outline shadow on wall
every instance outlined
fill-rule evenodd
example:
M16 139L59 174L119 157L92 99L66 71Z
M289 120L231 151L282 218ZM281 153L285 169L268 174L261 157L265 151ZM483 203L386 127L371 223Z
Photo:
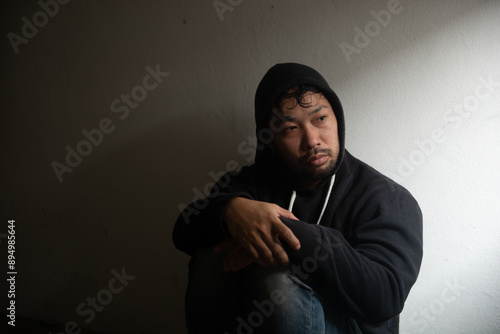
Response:
M156 326L157 332L162 332L165 320L174 332L184 332L183 309L184 293L187 281L187 257L173 247L171 237L173 225L179 213L179 203L190 201L193 195L191 187L209 181L207 171L214 170L213 161L206 161L200 149L212 154L217 161L229 161L220 151L210 152L210 148L219 148L228 152L234 149L234 142L221 147L221 136L225 130L221 124L192 129L186 125L169 123L141 135L131 135L127 141L115 147L113 136L126 129L119 127L108 137L70 173L64 175L64 181L60 184L51 168L46 168L50 175L43 179L38 179L40 190L49 185L54 196L42 209L34 213L40 217L21 217L31 212L19 212L21 221L39 221L30 237L35 238L40 250L26 259L26 266L43 272L35 282L29 282L46 300L34 300L20 290L19 303L32 306L27 308L34 319L49 319L54 322L18 321L19 326L51 326L61 332L66 324L60 321L75 321L80 328L90 328L107 332L119 328L140 332L144 323ZM83 311L91 309L86 297L94 297L110 280L110 270L123 268L136 277L124 291L113 296L109 305L97 304L103 311L95 312L95 317L87 324L88 313L78 312L76 306L83 302L87 304ZM124 318L119 325L112 322L117 318ZM193 175L188 180L185 175Z

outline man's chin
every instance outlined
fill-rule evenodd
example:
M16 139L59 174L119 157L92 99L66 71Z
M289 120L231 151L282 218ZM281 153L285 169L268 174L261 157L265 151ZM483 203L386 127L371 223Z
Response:
M328 177L332 176L335 169L336 161L330 161L320 166L316 166L313 168L308 168L303 170L298 173L298 177L303 180L307 182L318 182Z

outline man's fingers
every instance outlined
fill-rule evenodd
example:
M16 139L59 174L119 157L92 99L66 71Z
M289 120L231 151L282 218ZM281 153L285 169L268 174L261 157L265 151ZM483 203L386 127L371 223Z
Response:
M275 231L278 233L279 237L285 241L292 249L296 250L300 249L300 242L289 228L280 220L275 222L274 227ZM280 207L280 209L278 213L280 218L281 217L287 218L295 220L299 220L293 213Z
M243 249L239 245L230 251L226 257L223 262L224 270L227 272L240 270L251 264L256 261Z
M259 258L263 255L261 251L262 245L258 242L260 241L263 245L263 243L261 240L257 240L256 244L248 244L248 246L246 248L244 247L254 259L258 259Z
M259 256L255 258L257 259L261 259L263 260L270 265L275 265L276 263L275 259L274 259L272 250L268 247L268 243L265 242L262 238L266 238L264 234L261 238L257 238L254 242L254 247L259 250Z
M227 272L232 271L232 269L234 265L238 260L238 259L241 255L241 248L237 246L238 247L233 248L226 256L223 261L223 266L225 271Z
M301 246L300 242L296 236L293 233L280 219L279 221L276 221L273 227L274 232L278 234L279 238L280 238L284 241L294 250L299 250Z
M214 247L214 252L217 253L222 253L228 249L236 244L236 241L232 238L226 238Z
M289 261L288 256L286 252L283 248L279 239L277 235L269 237L265 237L265 240L269 248L271 249L273 256L274 259L278 261L274 263L277 264L284 264L282 265L288 264Z
M277 208L279 208L278 213L279 217L282 217L291 219L295 220L299 220L293 213L287 210L280 207Z
M284 240L291 248L296 250L300 248L300 242L293 234L291 230L280 220L280 217L297 220L294 214L289 211L282 208L275 204L256 201L244 198L237 197L230 202L224 214L224 219L230 234L237 243L256 261L260 260L265 262L270 265L275 265L288 263L288 256L282 246L280 239ZM221 252L229 249L235 245L228 242L223 242L215 248L216 252Z

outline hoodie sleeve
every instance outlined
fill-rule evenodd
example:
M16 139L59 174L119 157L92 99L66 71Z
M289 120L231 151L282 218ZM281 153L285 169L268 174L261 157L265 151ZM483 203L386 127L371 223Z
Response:
M178 249L191 256L195 249L210 247L215 245L229 235L223 223L222 217L225 209L231 200L237 197L254 198L255 188L253 180L253 173L251 167L243 167L240 172L230 172L225 174L212 188L210 193L206 198L200 199L188 205L179 215L174 226L172 236L173 242L177 249Z
M357 319L374 323L388 320L401 312L408 294L418 275L422 257L422 216L418 204L406 190L395 190L380 194L369 202L356 218L353 238L349 244L339 231L330 227L309 224L299 221L283 219L286 225L290 227L301 242L302 248L297 251L289 250L293 272L330 299L334 301L339 310Z

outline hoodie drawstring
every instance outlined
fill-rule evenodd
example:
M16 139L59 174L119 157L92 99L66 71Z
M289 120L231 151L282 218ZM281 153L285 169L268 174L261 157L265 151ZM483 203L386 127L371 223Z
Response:
M320 215L316 224L319 225L320 222L325 211L332 191L335 178L335 174L331 177L330 181L329 188L326 196L324 202ZM296 197L296 192L297 191L293 190L289 206L288 211L292 212L292 210Z

